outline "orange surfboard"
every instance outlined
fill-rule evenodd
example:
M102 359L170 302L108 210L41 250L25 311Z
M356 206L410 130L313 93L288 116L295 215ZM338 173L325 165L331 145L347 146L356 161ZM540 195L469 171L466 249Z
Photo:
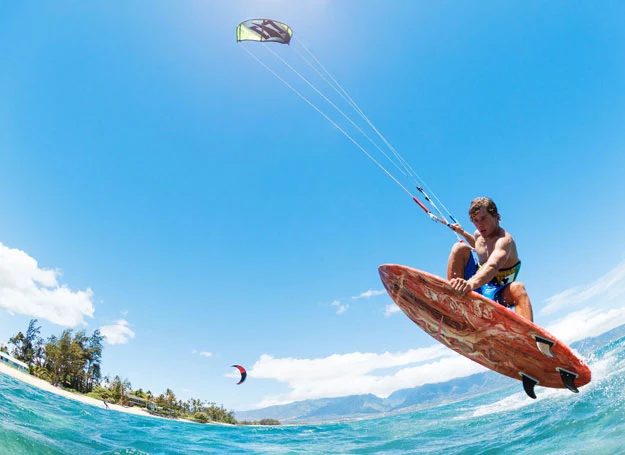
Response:
M554 388L566 388L578 393L578 388L590 382L591 374L589 367L564 344L547 331L505 307L474 292L458 296L446 280L426 272L399 265L386 264L378 267L383 284L393 300L411 320L427 333L449 348L494 371L522 381L526 394L535 399L534 387L538 385Z

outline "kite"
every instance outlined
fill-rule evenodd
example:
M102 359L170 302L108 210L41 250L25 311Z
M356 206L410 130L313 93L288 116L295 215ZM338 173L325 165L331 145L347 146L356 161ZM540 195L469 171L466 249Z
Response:
M281 22L269 19L252 19L240 23L237 28L237 42L244 41L256 41L277 42L283 44L289 44L293 33L291 28L288 25Z
M240 381L237 384L237 385L242 384L245 380L247 376L247 372L246 372L245 368L239 365L232 365L232 367L234 367L238 369L241 375Z

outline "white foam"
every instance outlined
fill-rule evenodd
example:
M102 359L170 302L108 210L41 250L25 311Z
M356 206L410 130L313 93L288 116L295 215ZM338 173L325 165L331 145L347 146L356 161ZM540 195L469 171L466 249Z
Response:
M473 411L470 417L479 417L516 410L533 405L538 401L552 398L559 393L559 390L553 389L541 389L535 400L528 397L524 392L520 393L516 393L496 402L480 406Z
M557 389L537 387L537 400L531 399L523 392L516 393L496 402L480 406L476 408L464 417L467 418L479 417L511 411L523 408L544 400L551 399L568 399L570 392L566 389ZM604 387L606 380L611 380L615 375L622 376L625 372L625 362L618 360L618 352L614 351L610 351L603 357L599 359L593 358L589 359L588 364L592 372L592 381L584 387L579 389L581 394L587 393L597 388Z

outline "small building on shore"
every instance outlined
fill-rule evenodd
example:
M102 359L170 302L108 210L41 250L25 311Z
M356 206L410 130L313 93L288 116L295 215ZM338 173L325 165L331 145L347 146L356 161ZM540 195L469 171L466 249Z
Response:
M136 406L144 408L148 407L148 400L145 399L134 395L133 394L129 394L125 396L130 406Z
M16 359L9 355L4 352L0 351L0 362L2 362L25 373L29 373L28 365L21 361Z

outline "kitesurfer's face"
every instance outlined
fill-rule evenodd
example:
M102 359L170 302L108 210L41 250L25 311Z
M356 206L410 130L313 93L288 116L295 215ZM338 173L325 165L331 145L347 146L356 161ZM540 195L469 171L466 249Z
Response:
M482 207L477 213L472 216L471 220L477 229L483 237L487 237L493 234L498 227L498 219L496 216L492 215L487 212L486 208Z

